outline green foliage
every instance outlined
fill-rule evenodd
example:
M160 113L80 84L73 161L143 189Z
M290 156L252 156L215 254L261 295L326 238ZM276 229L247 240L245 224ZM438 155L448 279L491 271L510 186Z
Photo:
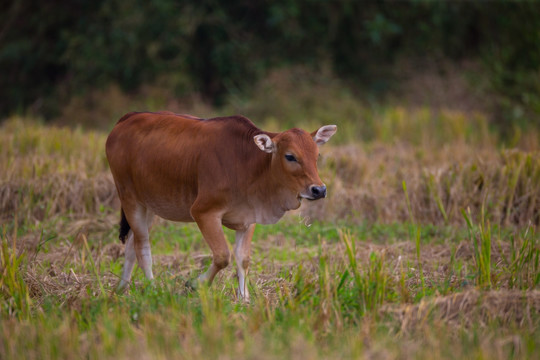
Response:
M224 3L215 0L193 1L162 0L149 2L100 0L91 2L75 2L67 9L61 1L49 1L45 7L33 2L14 1L0 12L0 70L4 75L0 79L0 116L30 108L35 112L53 118L69 97L114 84L131 94L145 84L155 84L180 97L196 91L215 104L224 104L227 97L249 92L252 85L270 70L287 65L300 64L316 67L329 63L333 71L355 88L367 89L375 96L393 87L399 73L393 67L398 58L448 59L458 62L464 59L483 62L488 84L486 92L498 93L497 112L504 129L511 129L515 120L522 124L538 114L540 101L538 95L538 67L540 60L537 49L540 13L538 3L523 1L486 3L482 2L446 2L426 1L401 3L340 1L305 1L285 0L255 3L237 0Z
M361 315L374 312L386 301L388 301L392 291L389 285L389 276L387 266L384 259L384 253L378 254L374 252L369 253L369 262L361 267L357 264L356 253L355 240L345 233L341 236L345 243L349 262L348 267L340 278L337 289L338 300L343 303L344 313L350 312L353 308ZM347 278L352 275L352 282L348 283Z

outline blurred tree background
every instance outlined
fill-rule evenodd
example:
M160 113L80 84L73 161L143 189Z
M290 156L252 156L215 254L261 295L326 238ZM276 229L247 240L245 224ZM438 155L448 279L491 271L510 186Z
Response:
M540 3L531 1L483 2L450 1L372 2L345 0L232 0L228 1L208 0L195 1L179 0L70 0L9 0L0 4L0 119L15 113L38 115L50 121L61 117L67 104L73 104L73 99L82 99L75 108L91 107L111 96L95 96L96 92L114 86L120 94L135 97L149 87L161 88L163 96L180 99L196 94L207 104L219 109L236 97L249 97L254 88L276 69L300 67L311 70L306 73L313 77L328 70L349 92L363 101L384 101L390 96L407 98L406 89L399 92L405 70L413 78L428 69L444 72L448 63L460 74L466 73L475 95L480 99L494 126L502 133L516 126L538 125L540 116ZM134 109L123 108L122 104L113 104L121 114ZM167 101L154 106L167 106Z

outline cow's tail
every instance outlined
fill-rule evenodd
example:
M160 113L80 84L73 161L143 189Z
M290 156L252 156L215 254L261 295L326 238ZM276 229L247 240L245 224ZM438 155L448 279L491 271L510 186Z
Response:
M123 242L121 243L125 243L126 238L130 230L130 226L127 220L124 212L122 208L121 211L121 217L120 224L119 239Z

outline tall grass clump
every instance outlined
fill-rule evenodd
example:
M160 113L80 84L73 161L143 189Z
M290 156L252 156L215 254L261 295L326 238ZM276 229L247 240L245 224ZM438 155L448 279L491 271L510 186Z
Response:
M311 312L310 308L318 309L309 322L315 328L324 330L333 327L345 327L361 323L364 316L376 316L378 310L384 303L396 301L399 291L398 286L391 275L390 265L387 260L384 252L372 251L364 257L360 258L356 246L357 239L347 231L339 231L340 245L344 245L344 253L337 256L319 248L317 268L308 271L305 266L298 266L289 277L293 286L291 290L287 287L277 289L279 296L279 306L283 306L287 311L296 313ZM277 314L282 314L280 309Z
M32 303L28 287L24 280L24 275L26 271L27 263L26 252L17 250L17 239L16 230L12 236L10 245L5 227L3 227L0 237L1 242L0 247L0 316L14 317L19 320L27 319L31 314L31 309Z
M474 223L470 210L463 212L469 234L469 238L473 250L474 270L476 281L478 286L485 289L494 288L523 289L521 290L536 289L540 284L540 246L539 239L536 233L536 228L530 225L523 231L515 229L513 234L502 236L500 227L494 227L485 218L482 210L478 225ZM500 265L495 267L495 260ZM498 251L495 258L494 249Z
M490 223L485 221L483 208L482 207L480 222L478 228L473 225L472 217L469 209L467 213L463 210L463 216L466 222L469 233L469 237L473 245L473 250L475 264L477 285L483 288L491 288L492 284L492 237Z
M540 239L536 232L536 227L528 226L523 232L519 232L510 236L510 249L509 254L501 251L502 256L503 270L501 277L501 281L505 281L508 288L513 289L538 289L540 285ZM501 242L498 246L502 247Z
M360 265L357 263L356 252L355 239L346 233L341 233L340 237L345 244L348 262L345 266L345 269L340 277L336 291L338 300L346 313L353 309L361 316L365 314L372 313L380 307L393 293L391 281L385 260L384 253L370 252L367 263Z

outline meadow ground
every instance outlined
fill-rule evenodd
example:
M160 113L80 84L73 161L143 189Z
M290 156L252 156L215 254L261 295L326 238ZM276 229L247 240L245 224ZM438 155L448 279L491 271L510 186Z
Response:
M106 358L165 359L175 358L264 359L284 358L301 359L351 358L404 359L410 358L471 359L539 358L540 354L540 238L537 229L540 219L540 157L537 133L525 134L508 150L489 132L485 119L478 115L388 108L371 117L371 141L355 139L354 134L364 130L350 123L341 124L336 142L323 148L319 168L331 194L327 199L305 205L273 226L257 226L249 277L252 300L249 305L237 300L234 266L222 272L211 287L192 292L184 284L202 271L211 260L209 251L196 226L156 220L151 235L156 281L149 284L137 268L133 284L125 295L112 294L123 264L123 246L117 239L118 203L103 151L106 133L48 126L19 118L8 119L0 127L0 359L53 359ZM232 244L233 232L226 232Z

